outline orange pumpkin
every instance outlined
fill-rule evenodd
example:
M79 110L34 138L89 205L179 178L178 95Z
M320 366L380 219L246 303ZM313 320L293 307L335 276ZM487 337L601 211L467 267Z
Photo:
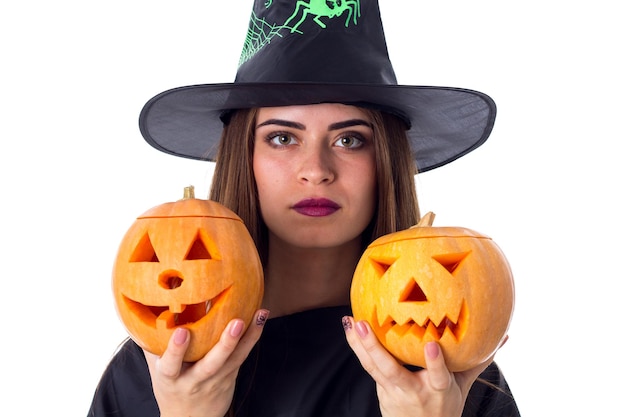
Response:
M248 326L254 313L260 306L263 293L263 271L255 245L245 225L235 213L218 203L193 197L193 186L185 189L186 198L154 207L138 217L128 230L120 244L113 272L112 285L117 312L133 340L146 350L158 355L163 353L174 330L181 326L190 330L191 339L184 361L196 361L202 357L215 345L228 322L234 318L242 318Z
M436 341L440 345L449 370L454 372L466 370L481 363L496 351L506 335L512 316L514 304L514 282L509 264L502 251L492 239L469 229L457 227L428 227L415 227L380 237L369 245L359 262L355 271L351 289L351 302L355 319L368 321L379 340L391 354L403 363L425 367L424 346L428 341Z

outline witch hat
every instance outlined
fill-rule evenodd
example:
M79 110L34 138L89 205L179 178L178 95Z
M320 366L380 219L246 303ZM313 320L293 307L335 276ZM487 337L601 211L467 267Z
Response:
M480 92L462 88L398 85L389 57L377 0L254 0L249 26L234 83L191 85L168 90L154 97L146 103L140 115L140 129L145 140L158 150L181 157L203 160L214 160L223 125L228 122L229 111L244 108L325 103L339 103L366 106L391 113L405 120L413 156L421 173L444 165L470 152L485 142L495 122L496 108L492 98Z

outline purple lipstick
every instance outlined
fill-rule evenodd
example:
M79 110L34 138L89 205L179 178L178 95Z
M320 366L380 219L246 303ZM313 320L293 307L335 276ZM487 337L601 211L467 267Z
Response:
M331 200L323 198L310 198L308 199L304 199L295 204L292 208L298 213L304 215L314 217L319 217L328 216L332 214L337 211L340 207L338 204Z

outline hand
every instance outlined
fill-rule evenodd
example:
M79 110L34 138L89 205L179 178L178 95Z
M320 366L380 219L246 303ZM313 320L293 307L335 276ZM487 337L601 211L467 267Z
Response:
M235 319L229 322L216 345L201 359L194 363L182 362L190 340L189 331L181 327L174 332L165 351L161 357L144 351L148 364L154 392L160 411L161 417L200 416L215 416L224 417L232 401L236 378L239 368L259 339L268 314L268 310L258 310L247 331L243 332L245 326L243 320Z
M425 348L426 369L415 372L411 372L400 364L379 342L368 323L364 321L355 322L352 317L344 317L343 322L348 342L364 368L375 379L382 417L410 417L418 416L441 417L457 417L461 416L468 393L473 383L493 360L493 355L483 363L467 371L456 373L449 372L439 346L436 342L428 343Z

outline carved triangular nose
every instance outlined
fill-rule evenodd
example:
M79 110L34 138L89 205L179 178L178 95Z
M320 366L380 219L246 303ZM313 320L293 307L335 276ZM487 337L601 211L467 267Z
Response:
M417 282L412 278L409 283L401 294L400 297L399 302L424 302L428 300L425 294L422 289Z

